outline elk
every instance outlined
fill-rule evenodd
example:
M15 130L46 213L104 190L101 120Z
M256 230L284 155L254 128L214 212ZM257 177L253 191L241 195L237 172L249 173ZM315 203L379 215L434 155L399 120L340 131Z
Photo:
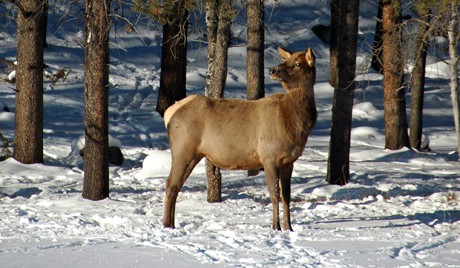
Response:
M174 228L176 199L180 190L196 165L204 156L215 165L224 169L241 169L246 170L263 169L273 209L272 228L281 231L279 217L279 202L280 196L283 206L283 230L292 230L290 219L290 207L291 177L294 162L299 158L304 150L309 134L316 122L317 114L313 89L316 74L314 54L310 48L303 52L292 53L279 46L278 51L283 61L280 65L274 67L269 70L271 79L280 82L287 93L274 94L258 100L214 99L199 95L193 95L177 102L166 110L164 118L168 134L172 158L171 170L166 182L164 205L164 227Z

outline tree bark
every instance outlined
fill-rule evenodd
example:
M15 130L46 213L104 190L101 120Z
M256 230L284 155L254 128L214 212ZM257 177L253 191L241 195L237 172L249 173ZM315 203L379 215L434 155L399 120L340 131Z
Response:
M185 5L185 0L180 0L176 2L175 1L177 13L172 17L168 21L163 27L162 57L161 62L160 85L156 110L162 117L166 109L177 101L186 97L186 71L187 49L188 12L184 5Z
M18 161L26 164L43 162L43 71L44 67L43 54L43 50L46 10L46 0L35 1L28 0L26 1L21 1L22 8L19 10L17 20L17 33L18 45L16 85L17 92L16 97L16 109L15 124L14 147L13 157Z
M383 50L382 46L383 30L382 22L383 4L382 0L378 0L378 12L377 16L376 27L374 36L374 40L372 54L371 67L376 71L381 74L383 74Z
M265 94L264 89L264 4L265 0L248 0L247 5L247 80L247 100L255 100L264 97ZM254 176L258 174L260 170L248 170L248 176Z
M451 92L451 96L453 108L454 121L457 138L457 150L460 160L460 106L459 102L458 85L458 68L459 58L457 50L458 42L459 38L458 33L458 23L459 18L458 9L459 5L458 2L452 1L451 6L452 10L451 18L448 25L449 52L451 63L450 61L451 78L450 84Z
M84 183L82 196L87 199L94 200L101 200L109 196L109 175L108 170L109 166L108 143L108 119L109 49L108 39L109 41L110 21L108 14L110 7L110 0L86 0L86 33L85 56L85 116L84 120L85 130L84 175Z
M340 8L331 10L331 18L336 17L335 19L331 19L332 23L331 27L337 29L338 36L335 49L338 53L337 62L337 72L338 76L334 93L334 98L332 112L332 121L328 163L327 168L327 176L326 180L331 184L344 185L349 182L349 160L353 104L355 84L356 58L357 46L359 11L359 0L333 0L330 5Z
M205 166L206 170L207 182L207 201L211 203L221 202L222 200L222 177L221 173L220 168L215 166L212 162L207 159L206 158Z
M264 87L264 0L248 0L247 5L247 48L247 100L253 100L261 98L265 96Z
M216 45L217 35L218 14L217 7L217 2L214 0L206 1L205 0L206 17L207 39L208 46L207 49L207 70L205 84L205 95L210 97L212 94L211 90L212 88L214 68L214 53Z
M208 38L208 42L212 46L212 59L211 66L208 65L208 75L211 82L207 84L206 92L210 98L223 98L227 74L227 67L228 51L230 36L230 29L231 23L234 17L233 9L231 0L220 0L217 4L207 3L207 8L213 9L217 7L217 25L215 39L216 45L212 44L213 40ZM208 202L221 202L221 177L220 168L216 167L208 160L206 160L207 186L207 198ZM208 14L210 19L215 19L212 14ZM213 30L211 25L209 25L208 32Z
M417 32L415 48L415 57L411 77L411 99L410 106L411 104L410 113L410 134L409 138L411 147L418 150L422 150L421 146L423 123L423 101L424 97L425 75L426 58L427 54L428 44L426 40L426 34L430 27L429 23L430 19L430 12L425 13L419 13L421 22L419 23Z
M211 97L218 98L223 98L225 85L226 84L227 70L228 52L230 37L230 29L231 23L234 17L234 13L231 0L220 0L217 5L218 9L218 19L216 40L216 44L214 52L214 60L213 81L210 89L211 93Z
M403 147L409 147L409 140L407 130L406 107L405 100L405 89L403 83L403 66L402 41L401 20L401 0L383 0L383 52L384 74L384 107L385 129L385 149L397 150Z
M207 36L208 40L208 51L207 60L208 66L206 78L205 95L210 97L214 96L212 90L213 90L212 86L214 79L214 65L215 67L214 56L216 47L217 37L218 18L217 1L205 1L206 15ZM212 164L212 162L207 159L205 161L205 165L207 180L207 202L221 202L221 174L220 169Z
M330 4L331 14L331 19L330 42L330 75L329 84L334 88L338 87L337 86L338 75L337 72L338 68L337 63L339 51L338 50L338 44L340 29L339 30L340 25L339 21L340 7L340 1L331 0Z
M47 39L47 33L48 17L48 13L49 7L48 0L46 0L44 4L44 10L45 14L44 23L43 40L43 46L44 48L48 48Z

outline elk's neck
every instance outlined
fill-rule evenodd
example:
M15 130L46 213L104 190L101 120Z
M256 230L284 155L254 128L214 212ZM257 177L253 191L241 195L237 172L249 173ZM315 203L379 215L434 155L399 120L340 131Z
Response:
M303 87L287 89L289 99L292 106L301 119L304 126L306 129L311 130L316 122L317 117L317 113L314 93L313 86L306 86L308 87Z

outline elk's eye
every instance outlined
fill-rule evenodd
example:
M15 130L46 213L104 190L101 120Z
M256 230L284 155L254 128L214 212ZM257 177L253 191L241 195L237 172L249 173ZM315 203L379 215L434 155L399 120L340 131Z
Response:
M301 63L295 63L295 67L300 67Z

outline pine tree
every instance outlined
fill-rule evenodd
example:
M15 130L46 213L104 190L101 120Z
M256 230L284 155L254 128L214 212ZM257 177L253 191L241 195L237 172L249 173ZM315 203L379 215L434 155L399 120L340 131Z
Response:
M416 36L414 64L411 75L411 90L410 113L410 121L409 119L410 127L410 143L411 147L418 150L424 149L426 148L421 148L422 140L423 118L423 105L425 81L425 73L426 59L428 46L427 37L430 27L429 20L430 22L430 10L420 9L418 12L420 19Z
M383 25L383 53L384 75L384 107L385 129L385 149L397 150L403 147L409 147L409 139L407 131L407 127L404 80L403 74L403 64L402 42L401 19L401 0L384 0L383 3L382 21Z
M252 100L258 99L264 97L264 0L248 0L247 5L247 54L247 99Z
M382 43L383 33L382 20L383 4L383 0L378 0L378 12L377 16L376 27L374 36L374 40L372 54L371 67L376 71L381 74L383 74L383 52Z
M459 13L460 3L457 1L452 1L451 3L447 2L447 10L450 10L450 18L448 22L447 30L449 43L450 68L451 74L450 84L453 109L454 122L457 139L457 151L460 159L460 101L459 97L458 70L458 65L460 58L457 50L460 37L459 30L459 20L460 22Z
M211 37L208 36L208 42L211 47L211 51L212 55L208 55L208 77L206 92L209 97L216 98L223 98L227 74L227 69L228 49L230 41L230 29L232 21L235 15L233 9L232 0L221 0L217 2L211 0L207 4L207 12L212 12L206 15L209 20L217 21L217 27L213 26L211 21L209 21L208 28L208 35L211 34ZM209 160L206 160L207 186L207 198L208 202L221 202L221 176L220 169L212 164ZM209 62L210 57L213 61ZM217 9L217 13L213 13ZM216 34L214 35L213 30Z
M217 1L206 1L205 5L206 13L206 21L208 45L207 56L208 69L207 70L206 78L205 95L209 97L213 96L215 88L211 87L214 81L214 68L215 64L214 60L215 56L214 55L216 47L217 39L218 15ZM221 175L220 168L214 166L210 160L206 159L205 161L205 165L207 181L207 202L221 202Z
M175 1L168 1L163 5L164 9L163 39L162 46L160 85L156 110L162 116L168 107L177 101L186 97L186 74L187 52L188 11L185 6L186 0L177 0Z
M85 60L85 114L84 119L85 133L84 176L83 197L92 200L100 200L109 196L109 175L108 119L109 71L109 42L110 21L109 16L110 4L110 0L86 0L86 27Z
M247 74L247 100L253 100L261 98L265 96L264 87L264 32L264 0L248 0L247 3ZM248 176L253 176L258 174L260 170L248 170Z
M331 26L338 35L331 38L331 50L337 51L337 57L336 61L337 69L332 72L337 74L336 79L334 93L334 98L332 112L332 121L328 163L327 168L327 181L332 184L343 185L349 182L349 159L352 119L352 114L355 84L356 57L358 30L359 0L335 0L330 3L335 8L331 8ZM336 46L333 49L332 45Z
M16 88L17 92L16 97L16 110L15 125L14 148L13 157L18 161L26 164L43 162L43 73L44 65L43 56L44 52L43 48L46 24L46 0L24 0L16 3L18 7L17 28L18 49L17 64Z

